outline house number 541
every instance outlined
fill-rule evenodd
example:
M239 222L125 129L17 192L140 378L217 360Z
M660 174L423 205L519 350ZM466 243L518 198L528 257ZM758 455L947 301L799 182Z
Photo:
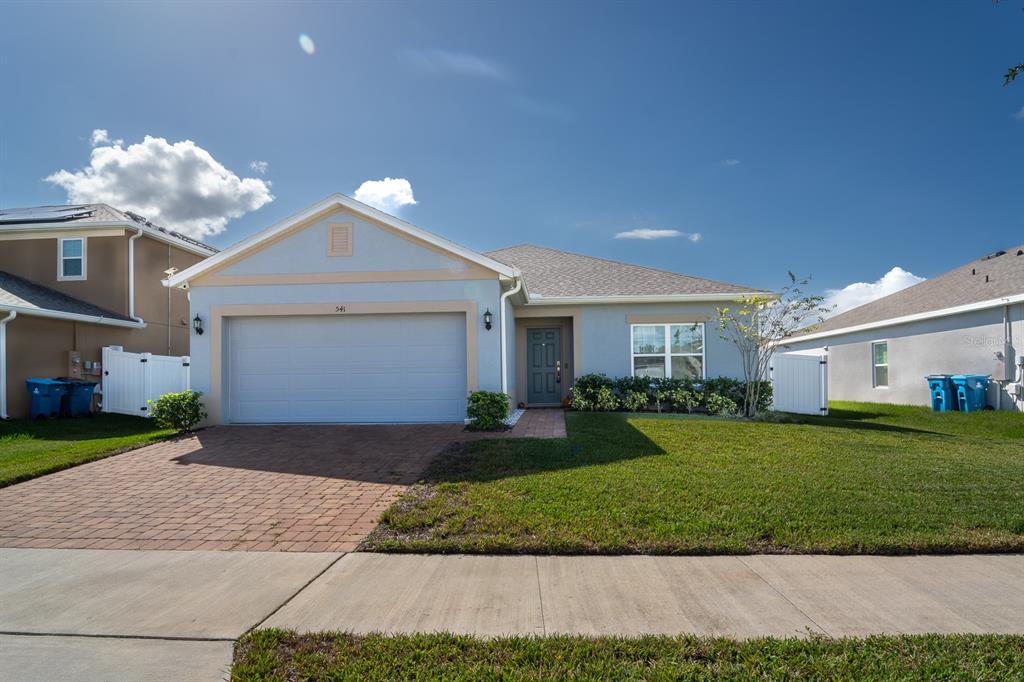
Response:
M346 312L346 307L343 305L340 305L336 306L335 311L338 313L342 313Z

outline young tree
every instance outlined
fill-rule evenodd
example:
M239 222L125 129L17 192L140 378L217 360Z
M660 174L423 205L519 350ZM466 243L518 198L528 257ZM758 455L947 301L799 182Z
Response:
M832 308L824 304L824 297L816 295L806 295L804 290L810 279L798 279L792 272L788 272L790 282L776 295L752 295L738 298L734 307L721 307L717 309L720 336L737 346L741 356L746 384L743 413L748 418L756 416L762 381L767 378L771 358L786 338L799 331L815 327Z

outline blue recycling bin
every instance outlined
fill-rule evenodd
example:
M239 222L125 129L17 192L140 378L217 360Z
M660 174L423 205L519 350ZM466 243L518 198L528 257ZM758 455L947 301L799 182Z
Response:
M28 378L25 383L30 396L30 410L29 417L33 419L40 417L47 418L60 416L62 398L65 394L67 386L65 382L51 379L35 378Z
M984 375L952 375L950 379L956 392L958 410L965 412L974 412L984 410L987 404L987 393L989 378Z
M952 384L948 375L930 375L925 378L928 382L931 398L931 403L933 411L940 412L953 411L957 409L957 404Z
M67 388L62 401L61 415L73 417L91 416L92 411L92 403L96 382L72 378L59 379L64 382Z

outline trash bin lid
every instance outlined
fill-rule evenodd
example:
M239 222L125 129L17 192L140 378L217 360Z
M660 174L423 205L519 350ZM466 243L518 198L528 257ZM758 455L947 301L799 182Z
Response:
M41 385L62 385L67 382L60 380L56 379L36 378L29 378L25 380L30 383Z

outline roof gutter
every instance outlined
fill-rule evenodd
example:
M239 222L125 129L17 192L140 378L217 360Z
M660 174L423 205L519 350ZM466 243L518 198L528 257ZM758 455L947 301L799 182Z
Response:
M744 297L751 296L767 296L773 298L778 295L771 292L742 292L726 294L688 294L664 295L610 296L546 297L535 295L529 299L528 306L562 305L632 303L710 302L734 302Z
M501 366L501 389L502 393L508 393L507 361L506 304L507 300L522 289L523 282L521 277L516 277L514 286L500 296L499 309L500 358Z
M147 323L131 320L123 320L101 316L95 316L22 306L14 306L0 303L0 311L7 311L32 316L81 322L129 328L145 328Z
M955 315L963 313L1011 305L1017 303L1024 302L1024 293L1011 296L987 300L969 304L893 318L821 332L815 332L786 339L783 343L794 343L818 339L828 338L834 336L902 324Z
M128 239L128 316L137 323L144 326L145 324L144 320L135 314L135 278L134 255L134 242L144 234L142 228L136 228L136 234Z
M7 394L6 347L6 328L8 323L17 317L17 312L12 310L8 314L5 318L0 319L0 419L5 420L9 418L7 407Z

